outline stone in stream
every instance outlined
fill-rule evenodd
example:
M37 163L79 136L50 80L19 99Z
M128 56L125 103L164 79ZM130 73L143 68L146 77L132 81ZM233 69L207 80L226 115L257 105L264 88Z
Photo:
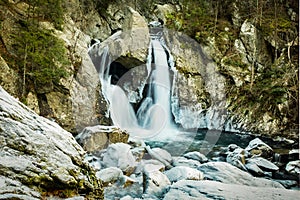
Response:
M109 145L106 151L102 156L103 156L103 160L102 162L105 167L116 167L122 170L126 175L130 175L135 169L136 165L136 163L135 159L130 150L131 146L127 144L121 143L115 143L117 144L113 144Z
M99 125L95 126L92 126L84 128L82 132L76 136L76 138L78 142L83 148L85 150L88 152L94 152L99 151L107 147L109 144L114 143L127 143L129 136L129 134L113 126L106 126Z
M0 175L0 199L21 199L36 200L40 199L40 193L16 180L13 180L7 177L3 176Z
M275 188L265 187L261 186L257 187L243 185L239 185L232 183L223 183L215 181L206 180L200 181L186 180L182 180L173 184L170 189L165 196L163 200L196 200L219 199L229 199L227 200L236 199L247 199L264 200L268 199L277 200L288 199L292 200L299 199L300 191L296 191L279 188Z
M128 176L123 176L116 182L112 184L109 184L105 189L104 193L105 197L104 199L121 199L122 197L129 196L134 198L138 198L143 196L143 179L142 175L138 176L134 176L126 177Z
M247 169L245 167L245 154L246 154L244 149L240 148L237 148L232 151L234 152L230 152L227 154L226 161L227 162L245 171L247 171Z
M173 165L176 166L185 166L193 168L198 168L196 167L200 166L201 163L199 161L185 158L186 157L173 157Z
M166 191L169 185L171 185L171 183L167 176L161 172L159 171L155 171L152 170L148 171L144 171L144 182L145 188L144 186L145 193L159 197L160 196Z
M203 180L204 175L203 174L202 172L196 169L184 166L176 166L178 167L173 167L173 168L165 172L165 174L169 179L172 182L176 182L180 180Z
M287 189L289 189L293 187L297 187L298 185L297 181L295 180L286 180L272 179L275 181L279 183L285 187Z
M198 170L203 172L204 176L204 179L218 181L224 183L232 184L245 185L259 187L267 187L282 188L284 187L280 184L274 181L262 178L253 177L252 175L228 163L224 162L210 162L202 164L198 167Z
M245 165L246 168L248 172L250 172L252 175L257 176L264 176L264 171L260 168L253 162L247 162Z
M272 148L268 145L258 138L253 139L255 140L250 141L248 145L245 149L246 151L250 152L252 156L259 156L268 159L272 159L274 153Z
M231 144L227 146L227 151L232 152L236 149L240 148L242 148L235 144Z
M253 157L255 158L251 158L247 160L247 162L251 162L254 163L263 170L266 171L278 171L279 169L279 167L274 164L266 159L265 159L261 157Z
M191 152L189 152L183 155L185 158L195 160L201 162L199 163L204 163L208 161L207 157L199 152L195 151Z
M111 183L116 181L122 177L123 176L123 172L119 168L113 167L108 167L110 168L106 168L100 171L96 172L96 176L105 183Z
M299 177L300 173L300 160L295 160L297 161L292 161L287 164L285 168L285 169L288 173L298 175Z
M102 169L101 163L101 159L98 157L90 154L86 154L84 158L84 161L88 162L90 166L94 168L94 170L98 171Z
M164 164L166 168L170 169L171 167L172 169L172 165L173 159L170 153L163 149L159 148L154 148L152 149L148 146L145 147L147 151L152 158L157 160Z
M160 161L152 159L148 160L142 160L139 162L138 163L137 167L135 171L135 173L139 173L143 171L151 171L149 170L158 171L165 171L165 165L160 162Z
M167 151L163 149L159 148L153 148L152 151L154 152L169 163L172 163L172 159L173 161L171 154Z
M300 158L299 155L299 149L293 149L289 151L289 157L290 161L296 160Z

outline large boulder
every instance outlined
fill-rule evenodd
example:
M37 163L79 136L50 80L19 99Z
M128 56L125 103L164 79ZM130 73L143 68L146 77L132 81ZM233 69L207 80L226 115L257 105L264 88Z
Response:
M119 142L123 143L127 143L128 137L129 139L129 134L115 127L111 126L104 126L98 125L96 126L86 127L81 133L76 136L76 138L79 143L83 148L85 150L88 152L96 152L101 150L107 147L109 144L114 143L119 143Z
M260 157L254 157L256 158L251 158L246 161L249 163L253 163L255 164L262 169L266 171L278 171L279 169L280 168L268 160L265 159Z
M113 61L122 56L134 58L142 62L144 62L147 56L149 41L150 41L149 36L149 29L147 24L144 18L136 11L132 7L128 7L119 13L125 16L121 24L115 25L118 27L116 33L111 36L101 43L95 45L90 49L89 53L96 67L100 62L101 56L104 51L104 49L108 47L112 61ZM116 11L120 11L120 8L116 7L117 8L110 8Z
M105 153L103 155L103 165L106 167L116 167L122 170L126 175L130 175L135 169L137 164L133 155L130 149L131 147L130 145L122 143L115 143L117 144L112 144L108 146Z
M300 193L299 191L295 191L278 188L253 187L243 185L239 185L228 183L227 184L208 180L202 181L182 180L172 185L170 189L166 195L165 194L164 200L168 200L170 199L175 200L190 199L188 200L221 199L255 199L259 200L272 199L278 200L285 199L297 199Z
M31 196L35 198L41 198L42 194L38 193L42 190L51 191L47 195L51 195L51 193L60 190L67 190L65 194L76 195L78 192L87 193L95 190L95 195L100 191L97 195L101 195L101 189L99 184L89 166L83 162L83 158L84 152L73 137L71 133L67 132L54 122L39 116L32 111L27 107L19 102L0 87L0 139L1 143L0 150L0 173L4 179L1 178L1 190L0 199L6 195L22 195ZM12 183L9 188L6 184Z
M251 140L248 145L245 149L246 151L250 152L252 156L260 156L264 158L271 159L273 158L274 153L272 148L268 145L258 138L254 138L256 139Z
M283 186L277 182L262 178L253 177L252 175L228 163L224 162L208 162L210 163L201 164L198 168L198 170L202 171L204 175L204 179L218 181L223 183L234 184L251 186L260 187L268 187L279 188L283 188Z

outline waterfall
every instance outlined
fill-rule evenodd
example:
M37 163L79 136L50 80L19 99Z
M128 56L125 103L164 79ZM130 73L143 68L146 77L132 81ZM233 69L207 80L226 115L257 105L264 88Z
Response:
M128 97L122 87L122 85L115 85L111 84L111 75L109 74L111 59L108 47L103 48L101 55L100 63L96 63L99 67L98 71L104 96L109 104L109 112L114 124L120 128L128 131L133 136L144 138L149 138L157 135L163 131L172 129L173 125L173 118L171 110L171 98L172 90L170 76L170 71L174 66L174 62L172 57L163 40L160 33L154 36L152 35L148 52L146 68L148 73L146 79L148 79L148 87L147 96L143 98L142 102L136 112L133 108Z
M166 53L161 44L158 40L152 40L153 50L154 50L155 64L155 69L153 73L153 81L154 99L154 103L164 109L164 114L163 112L165 118L158 117L165 122L165 126L170 127L171 125L172 116L171 112L170 103L170 93L171 89L170 82L170 78L169 67Z

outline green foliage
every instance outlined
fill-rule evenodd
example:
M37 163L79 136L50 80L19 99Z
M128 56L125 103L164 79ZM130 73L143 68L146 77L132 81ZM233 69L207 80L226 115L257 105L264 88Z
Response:
M46 20L52 22L54 25L54 27L61 30L62 29L63 21L63 14L64 16L63 9L63 1L61 0L26 0L25 2L29 4L29 8L28 12L29 16L30 17L34 20L38 19L39 20Z
M53 35L52 31L40 28L33 25L27 25L26 27L22 27L18 34L19 35L15 35L15 46L19 59L19 64L21 69L25 71L28 78L33 81L36 87L40 87L50 84L59 82L60 78L67 76L67 73L64 68L68 64L69 64L66 56L66 52L63 41L60 40Z
M208 3L204 0L187 0L182 2L182 11L178 13L170 14L168 17L167 15L168 19L167 26L172 29L174 29L178 31L182 31L194 38L198 41L203 42L205 41L205 39L214 26L214 22L212 16L212 15L209 11L209 7Z
M224 31L224 24L231 26L228 22L227 18L229 18L229 13L224 11L230 10L229 5L230 1L226 0L214 0L210 1L206 0L182 0L180 4L182 5L181 11L167 16L167 25L169 28L184 32L201 43L206 43L209 36L214 36L220 32Z
M261 119L266 112L273 119L279 119L280 125L286 128L291 128L296 127L298 120L297 116L299 111L297 106L299 93L297 86L299 83L298 70L297 66L282 61L281 63L276 63L266 69L256 80L252 88L247 83L241 87L232 86L227 92L231 102L230 109L235 113L241 116L245 115L249 115L249 119L253 122L258 119ZM284 118L289 119L289 124L286 124ZM285 126L289 125L289 127Z
M22 78L22 94L21 98L25 98L26 92L33 84L35 90L48 87L47 91L51 91L51 87L55 84L59 84L60 79L68 75L64 67L69 64L69 63L63 41L54 36L54 32L55 31L43 28L39 25L41 21L50 21L56 28L61 29L63 22L62 0L27 0L28 7L26 11L27 16L24 18L20 18L17 25L18 31L15 31L12 35L13 44L15 55L15 66L18 70Z

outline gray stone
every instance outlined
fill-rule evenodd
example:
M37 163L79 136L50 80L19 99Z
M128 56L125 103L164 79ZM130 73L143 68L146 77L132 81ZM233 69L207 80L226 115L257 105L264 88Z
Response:
M218 181L224 183L232 184L243 185L258 187L266 187L283 188L283 186L276 182L262 178L253 177L252 175L228 163L224 162L207 162L209 163L201 164L198 168L198 170L202 171L204 175L204 179Z
M259 30L255 27L256 26L249 21L250 20L245 20L241 27L240 36L241 40L244 45L246 52L242 52L248 54L249 62L251 63L253 59L258 62L258 63L263 64L271 63L271 56L268 50L267 44Z
M113 167L108 167L110 168L106 168L100 171L96 172L96 176L105 183L109 183L114 182L121 178L123 176L123 172L119 168Z
M0 86L1 86L8 92L15 97L19 95L19 90L21 90L17 87L20 85L20 81L21 79L17 73L8 66L4 59L0 56Z
M176 166L185 166L193 168L197 168L201 163L199 161L185 158L186 157L173 157L173 165Z
M140 162L144 156L146 151L144 147L140 146L136 146L138 147L134 147L131 151L135 158L137 162ZM132 146L133 146L131 142L130 144Z
M231 152L233 152L235 149L240 148L238 145L234 144L230 144L229 146L228 144L227 150Z
M201 163L207 162L208 161L207 157L199 152L195 151L193 152L189 152L183 155L184 157L190 159L199 161Z
M126 57L129 55L134 58L144 63L144 60L147 56L149 40L149 29L147 24L143 17L136 11L132 8L128 7L121 11L121 9L117 7L113 8L114 5L110 5L107 12L111 9L117 11L118 15L126 15L122 24L119 23L114 26L119 30L121 26L122 31L117 32L108 38L106 40L90 49L89 53L94 63L98 58L101 59L101 55L103 51L104 47L108 47L113 60L118 58L122 56Z
M34 199L36 200L41 198L41 197L40 193L39 193L33 189L30 188L18 181L17 180L13 180L9 178L2 176L0 176L0 199L18 198L23 199Z
M119 200L134 200L134 198L128 195L123 197Z
M286 180L272 179L275 181L279 183L285 187L287 189L291 189L289 188L295 187L295 189L298 185L297 181L293 180Z
M259 167L256 163L251 162L247 162L245 165L245 166L247 170L248 171L255 176L262 176L264 175L264 171L260 168Z
M240 148L236 148L233 152L230 152L227 154L226 161L227 162L243 170L247 171L244 165L245 165L245 150Z
M143 193L143 180L142 176L135 177L133 178L125 176L123 176L122 179L115 183L106 187L105 186L104 196L105 194L105 199L121 199L122 197L129 196L135 198L137 198L142 197Z
M145 147L147 151L152 158L157 160L164 164L166 168L171 168L172 166L172 157L170 153L165 150L160 148L156 148L152 149L148 146Z
M254 163L262 169L266 171L275 171L279 170L279 167L274 164L271 162L263 158L259 157L254 157L256 158L251 158L247 160L247 162L251 162Z
M113 143L117 143L121 142L126 143L128 139L129 135L129 134L113 126L106 126L99 125L95 126L92 126L84 128L84 129L81 133L76 136L76 138L79 143L83 148L85 150L88 152L96 152L101 150L105 148L110 144Z
M86 154L84 158L84 161L88 162L90 166L94 168L94 170L98 171L102 169L101 163L101 159L98 157L90 154Z
M204 176L202 172L196 169L184 166L177 166L179 167L174 167L167 171L165 173L171 182L176 182L180 180L202 180Z
M277 200L288 199L298 199L300 192L296 191L288 190L280 188L256 187L247 186L243 185L238 185L229 183L227 184L208 180L202 181L182 180L172 185L170 189L166 195L165 194L164 200L180 200L187 199L191 200L222 199L253 199L260 200L273 199Z
M116 167L122 170L126 175L130 175L135 169L136 165L136 163L135 159L130 150L131 146L127 144L121 143L115 143L117 144L113 144L109 145L106 151L103 155L103 164L107 167Z
M138 173L144 171L161 171L161 172L165 171L165 165L159 161L157 160L151 159L149 160L142 160L139 162L137 167L135 173Z
M261 157L269 159L273 157L273 152L272 148L268 145L266 144L258 138L253 139L255 140L250 141L248 145L245 149L246 151L250 152L252 156L261 156Z
M298 174L300 174L300 160L295 160L297 161L292 161L287 164L285 168L286 171L292 174L300 175Z
M171 154L167 151L163 149L159 148L152 148L152 151L158 155L163 159L170 163L172 163L173 158L172 158Z
M218 72L218 68L216 64L209 55L211 51L211 49L205 47L196 42L186 35L169 30L164 30L166 42L167 45L170 50L175 61L175 66L178 72L176 77L177 79L174 87L178 89L178 93L174 102L178 102L177 104L173 104L173 110L177 110L174 114L175 122L180 124L185 128L200 128L217 129L224 126L225 121L224 110L226 102L225 87L225 78ZM186 48L182 48L183 45Z
M167 176L161 172L160 171L156 171L150 170L152 171L145 171L144 173L146 177L146 181L145 183L146 185L145 192L150 195L159 196L163 194L167 189L170 184L171 186L171 183Z
M154 12L154 13L158 19L162 20L164 23L165 25L167 22L168 18L167 18L170 14L175 13L175 8L174 8L175 6L170 4L166 4L162 5L157 4L156 9Z

